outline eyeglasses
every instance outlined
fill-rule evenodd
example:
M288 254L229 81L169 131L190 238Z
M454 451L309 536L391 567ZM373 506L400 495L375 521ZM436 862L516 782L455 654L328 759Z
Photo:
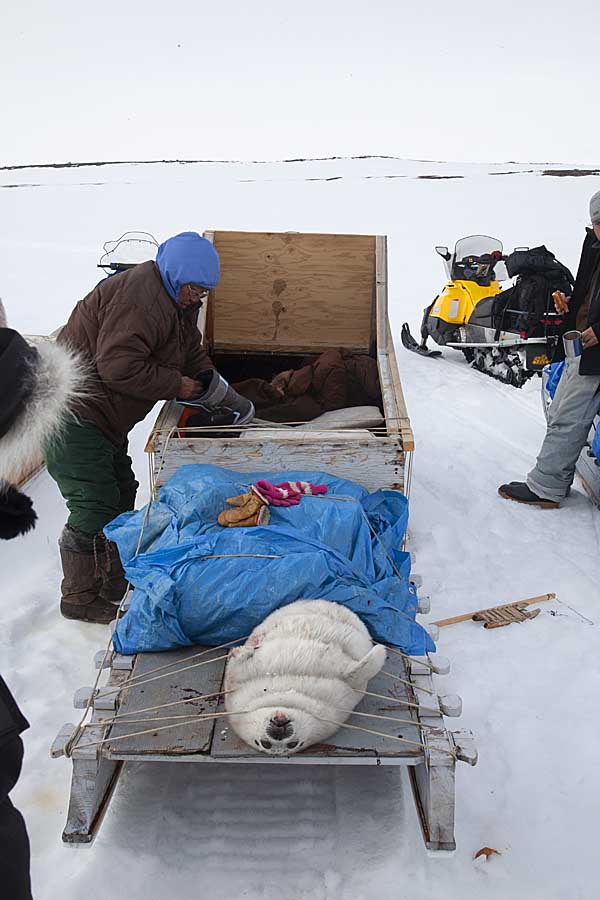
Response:
M189 291L193 298L197 300L203 300L207 298L210 292L210 289L200 286L189 284L188 287Z

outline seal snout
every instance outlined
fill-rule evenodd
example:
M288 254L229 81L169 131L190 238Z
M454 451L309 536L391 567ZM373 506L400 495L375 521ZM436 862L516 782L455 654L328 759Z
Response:
M293 726L288 716L282 713L276 713L270 720L266 728L267 735L275 740L283 740L289 737L293 732Z

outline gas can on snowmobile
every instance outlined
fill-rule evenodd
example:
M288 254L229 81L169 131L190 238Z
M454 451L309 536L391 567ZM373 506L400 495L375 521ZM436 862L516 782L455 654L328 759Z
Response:
M516 387L521 387L526 380L550 362L562 323L562 316L556 312L551 294L555 289L570 294L573 283L571 273L544 247L534 249L522 248L505 257L502 243L497 239L483 235L473 235L457 241L452 255L447 247L437 246L436 251L442 258L449 279L442 291L425 310L421 327L421 345L416 343L406 323L401 330L404 347L425 355L440 355L439 351L429 351L426 340L431 336L437 344L461 350L467 359L475 368ZM517 280L511 285L510 280L513 276Z

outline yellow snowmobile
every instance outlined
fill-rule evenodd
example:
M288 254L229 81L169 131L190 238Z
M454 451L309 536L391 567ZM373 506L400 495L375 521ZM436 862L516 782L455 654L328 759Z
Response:
M473 235L457 241L452 255L446 246L436 246L436 251L442 258L449 279L442 291L425 310L421 327L422 344L417 344L406 322L402 327L401 337L405 348L426 356L440 356L441 352L427 348L427 340L430 336L440 345L461 350L469 363L479 370L515 387L521 387L535 372L539 373L552 357L562 322L561 316L556 313L551 295L556 289L570 294L573 282L572 274L544 247L532 249L519 248L505 258L501 241L484 235ZM516 282L511 286L508 279L517 276Z

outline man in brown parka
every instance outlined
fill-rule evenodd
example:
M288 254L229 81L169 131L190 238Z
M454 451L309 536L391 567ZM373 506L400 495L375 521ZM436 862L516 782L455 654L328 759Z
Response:
M217 285L220 274L218 254L210 242L190 231L164 241L155 260L142 263L101 282L76 306L58 340L78 351L89 370L88 389L76 408L76 416L64 429L59 439L46 448L45 459L49 474L55 479L71 513L59 541L63 571L61 611L66 617L106 623L113 618L126 586L116 546L106 539L101 529L117 515L134 508L137 485L128 451L128 432L147 415L157 401L176 398L193 399L203 394L214 370L196 325L196 313L209 291Z

